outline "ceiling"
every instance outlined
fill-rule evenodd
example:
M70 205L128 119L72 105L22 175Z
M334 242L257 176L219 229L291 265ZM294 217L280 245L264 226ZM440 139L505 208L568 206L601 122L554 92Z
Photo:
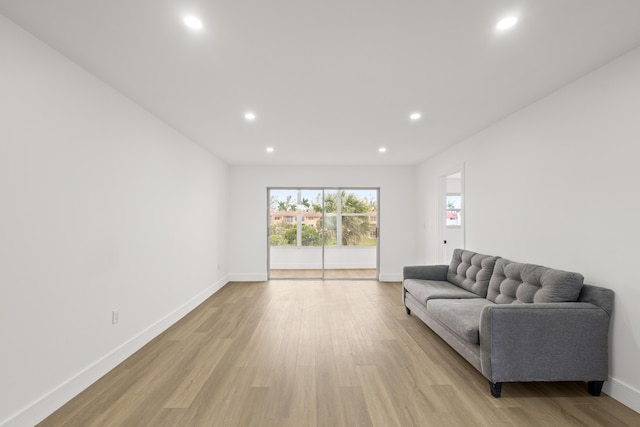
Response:
M628 51L640 45L640 0L235 0L0 0L0 12L200 145L231 165L415 165ZM508 15L518 16L518 24L509 30L497 31L496 22ZM205 26L196 32L183 24L184 15L197 15ZM250 123L243 116L249 110L257 117ZM416 122L408 118L413 111L422 113Z

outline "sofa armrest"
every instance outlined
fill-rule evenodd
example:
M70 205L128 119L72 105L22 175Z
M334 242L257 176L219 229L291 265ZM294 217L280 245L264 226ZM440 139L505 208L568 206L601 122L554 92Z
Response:
M429 280L446 281L447 279L448 265L423 265L421 266L405 266L403 269L403 279L414 279Z
M608 379L608 347L609 315L601 308L589 303L548 303L491 305L483 308L480 323L480 350L482 374L493 383L529 381L603 381Z

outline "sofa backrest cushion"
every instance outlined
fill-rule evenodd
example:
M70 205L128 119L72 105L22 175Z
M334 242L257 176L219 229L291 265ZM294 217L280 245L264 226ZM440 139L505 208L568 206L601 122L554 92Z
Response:
M447 274L447 280L456 285L483 298L487 297L487 292L490 280L496 261L500 257L479 254L471 251L460 249L455 249L452 258Z
M569 272L531 264L517 263L502 258L497 261L491 278L487 295L487 299L498 304L529 303L573 302L578 300L584 279L580 273Z

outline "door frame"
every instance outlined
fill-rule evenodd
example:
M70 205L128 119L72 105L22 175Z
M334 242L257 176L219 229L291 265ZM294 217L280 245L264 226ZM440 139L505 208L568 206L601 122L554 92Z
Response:
M380 239L381 227L380 220L381 216L380 211L380 201L381 187L347 186L305 186L301 187L289 186L274 186L266 188L267 207L266 211L267 215L266 231L267 235L267 280L379 280L380 274ZM338 193L343 190L373 190L376 194L376 244L375 253L376 255L375 278L341 278L325 277L325 243L323 238L321 249L322 256L321 265L321 277L313 278L291 278L285 277L271 278L271 259L270 230L269 226L271 213L270 208L270 195L272 190L318 190L322 192L323 204L322 218L324 223L325 219L324 199L326 190L334 190Z
M439 175L438 180L438 213L437 215L438 227L437 255L439 264L449 264L451 260L445 258L446 251L445 251L446 215L447 179L451 175L460 173L460 183L461 211L462 215L460 227L461 240L460 247L465 249L465 229L466 213L465 204L466 200L465 193L465 166L463 162L442 170Z

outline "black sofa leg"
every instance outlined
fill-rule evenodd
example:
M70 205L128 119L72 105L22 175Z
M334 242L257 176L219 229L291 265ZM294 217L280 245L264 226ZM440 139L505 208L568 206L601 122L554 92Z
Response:
M406 313L408 315L412 314L411 313L411 310L407 307L405 307Z
M489 382L492 396L495 398L500 398L501 394L502 384L501 382L494 383L490 381Z
M600 396L604 381L589 381L587 384L589 393L594 396Z

